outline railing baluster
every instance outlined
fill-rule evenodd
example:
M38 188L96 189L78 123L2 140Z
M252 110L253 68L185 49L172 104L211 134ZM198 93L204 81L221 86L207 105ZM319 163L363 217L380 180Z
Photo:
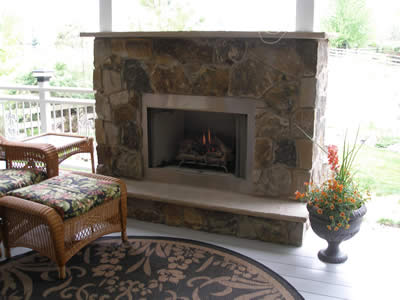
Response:
M56 115L55 104L53 104L55 103L51 104L53 109L53 131L56 132Z
M61 109L60 113L61 111L61 128L63 134L64 132L64 128L65 130L64 125L64 121L63 110L63 106L61 103L60 107Z
M22 102L22 106L23 120L23 124L24 136L26 136L26 129L25 114L25 102Z
M80 134L80 115L79 117L80 112L80 108L81 107L77 106L77 132L79 136Z
M68 108L68 112L69 128L69 133L72 133L72 116L71 109L71 105L69 105Z

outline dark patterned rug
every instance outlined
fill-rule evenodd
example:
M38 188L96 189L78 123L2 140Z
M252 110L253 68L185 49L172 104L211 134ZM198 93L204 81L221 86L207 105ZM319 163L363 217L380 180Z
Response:
M13 258L0 264L0 299L83 299L87 300L104 299L268 299L304 299L288 282L266 267L247 257L223 248L195 241L171 238L151 237L130 237L128 243L121 243L121 239L108 237L99 239L83 249L67 263L67 278L62 281L57 279L57 269L55 264L33 251Z

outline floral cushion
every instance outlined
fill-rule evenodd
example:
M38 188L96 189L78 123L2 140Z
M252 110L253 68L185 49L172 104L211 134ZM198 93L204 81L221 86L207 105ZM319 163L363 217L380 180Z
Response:
M4 169L0 171L0 198L6 194L10 191L27 186L37 183L41 182L47 178L46 173L41 171L30 169Z
M64 174L44 181L38 184L12 191L8 194L10 195L40 203L52 207L65 219L81 215L87 212L92 208L103 203L105 201L115 199L120 197L120 187L118 184L111 182L75 174Z

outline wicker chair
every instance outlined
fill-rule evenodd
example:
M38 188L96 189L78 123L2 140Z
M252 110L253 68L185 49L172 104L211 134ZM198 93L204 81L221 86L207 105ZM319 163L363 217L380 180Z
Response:
M56 176L59 174L58 156L55 146L48 144L32 144L20 142L7 141L4 137L0 136L0 146L6 162L6 169L22 169L27 168L46 172L48 178Z
M83 247L92 241L106 234L114 232L121 232L121 237L123 241L127 240L126 230L127 200L126 185L120 180L115 178L93 174L77 172L72 172L72 174L100 180L119 185L120 196L103 202L103 203L78 216L66 219L62 218L57 210L46 205L17 197L11 196L7 196L0 198L0 215L3 219L3 234L6 256L10 258L10 247L25 247L33 249L57 263L59 278L63 280L66 276L65 263ZM67 175L62 175L54 178L62 180L62 177Z

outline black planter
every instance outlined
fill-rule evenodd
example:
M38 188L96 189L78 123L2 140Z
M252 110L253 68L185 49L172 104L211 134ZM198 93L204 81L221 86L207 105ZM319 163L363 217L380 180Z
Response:
M356 210L351 214L349 223L351 227L347 230L342 227L337 231L332 230L328 230L327 225L331 224L327 216L320 215L316 213L317 209L313 207L307 205L311 226L314 232L320 237L328 242L328 247L324 250L319 250L318 257L321 261L329 263L334 263L336 264L345 262L347 259L347 255L340 250L339 246L341 242L349 239L359 232L363 217L367 211L365 204L357 210Z

